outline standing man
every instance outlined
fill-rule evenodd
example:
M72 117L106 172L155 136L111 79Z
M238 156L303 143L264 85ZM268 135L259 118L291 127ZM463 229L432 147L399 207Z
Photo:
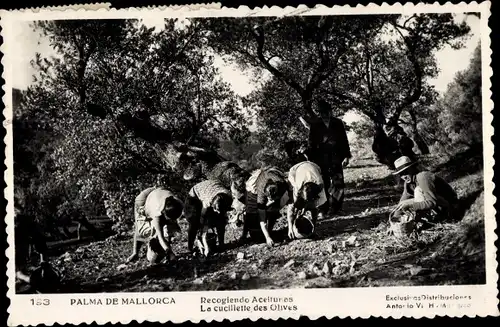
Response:
M409 157L412 161L416 161L416 155L413 150L414 142L409 138L404 130L399 126L393 123L388 123L385 127L385 131L388 137L393 143L397 144L397 152L400 156L404 156ZM396 159L400 157L398 156Z
M382 124L378 123L375 123L374 130L374 134L372 146L372 150L376 156L376 160L380 163L387 166L389 169L394 170L394 161L402 155L399 150L399 146L396 140L388 136L385 131Z
M343 170L349 163L351 156L350 148L344 124L341 119L333 116L331 106L325 101L321 99L318 103L318 117L300 117L301 122L309 131L308 144L309 142L308 159L316 163L321 169L322 176L329 199L329 208L331 214L335 214L342 208L344 197L344 179Z

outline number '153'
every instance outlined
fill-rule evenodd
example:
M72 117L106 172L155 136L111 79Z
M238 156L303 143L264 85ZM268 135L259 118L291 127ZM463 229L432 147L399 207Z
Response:
M50 305L50 300L48 299L41 299L37 298L39 299L30 299L31 304L35 306L45 305L44 306Z

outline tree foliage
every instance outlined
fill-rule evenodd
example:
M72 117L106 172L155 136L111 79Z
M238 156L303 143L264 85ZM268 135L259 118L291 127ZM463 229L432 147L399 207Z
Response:
M473 145L481 140L469 135L481 135L480 60L479 48L468 70L458 75L446 94L434 104L437 94L426 81L438 74L434 53L447 44L458 49L469 28L464 24L457 24L451 14L416 14L408 17L398 15L257 17L202 19L189 19L183 26L176 20L166 20L163 30L148 28L136 20L91 20L37 21L33 26L49 40L56 54L49 58L38 54L32 62L37 69L36 81L24 92L14 119L16 181L34 215L48 224L65 218L106 213L117 221L131 218L133 198L140 190L153 184L168 184L175 192L184 193L195 180L185 181L188 169L203 161L202 170L223 159L221 153L237 160L247 159L249 166L271 164L286 168L285 144L291 140L304 140L307 132L299 122L299 115L315 115L315 100L322 97L332 104L336 116L353 109L372 121L364 127L353 126L354 130L368 137L373 135L373 125L403 124L415 138L421 137L424 143L446 139L451 143ZM221 77L215 62L217 55L236 63L258 81L259 87L244 98L240 98ZM257 120L258 129L252 136L249 131L243 110L251 111ZM440 126L430 122L430 117L436 118Z
M134 196L144 188L154 184L166 184L175 191L182 193L190 186L182 181L182 172L175 160L193 149L216 149L220 140L227 139L242 143L249 134L238 108L238 98L220 77L196 24L179 29L174 20L165 21L165 29L157 32L131 20L80 20L76 21L43 21L35 23L35 27L47 37L57 55L47 59L38 54L33 63L38 71L37 81L27 90L21 105L22 115L16 118L20 125L15 135L27 135L33 124L42 127L37 130L44 135L30 135L16 146L19 161L32 155L40 167L29 172L21 185L34 189L33 200L47 200L50 196L57 200L41 216L66 217L80 214L93 215L106 213L115 220L131 219ZM27 140L37 140L31 146Z
M359 42L360 38L373 36L378 28L386 18L382 16L368 16L326 16L322 17L310 16L233 18L205 20L202 24L207 31L211 46L217 51L232 58L242 67L249 66L268 71L278 80L289 88L289 93L295 93L299 98L302 106L306 113L312 114L312 102L314 94L320 86L342 63L348 51Z
M415 14L409 17L394 15L388 19L375 37L366 38L355 47L349 54L348 59L338 72L332 74L329 87L337 91L333 92L334 100L338 102L344 102L371 118L375 122L383 124L396 124L402 112L407 110L421 98L429 88L426 82L428 78L437 76L437 69L434 54L439 49L448 44L455 48L461 47L463 38L469 31L469 27L464 23L458 25L451 14Z
M316 16L230 18L207 20L202 22L211 46L217 51L235 60L242 67L253 67L259 72L267 71L272 77L262 82L262 88L252 93L247 99L248 105L258 112L262 137L273 147L294 135L301 138L303 133L297 118L301 115L314 115L314 99L321 98L328 100L338 115L350 110L354 110L369 117L374 123L397 125L402 113L409 113L411 119L423 116L417 112L434 96L432 87L426 83L429 78L437 76L437 69L434 53L447 44L457 49L470 29L465 23L456 24L452 14L417 14L410 16L393 15L339 16L320 17ZM412 120L410 126L414 135L420 137ZM273 126L289 126L286 130L273 128Z
M481 53L480 44L478 44L467 68L458 72L453 80L448 86L446 91L433 105L429 106L427 119L421 121L421 127L427 135L433 135L432 141L443 149L448 151L460 148L480 147L482 143L482 82Z

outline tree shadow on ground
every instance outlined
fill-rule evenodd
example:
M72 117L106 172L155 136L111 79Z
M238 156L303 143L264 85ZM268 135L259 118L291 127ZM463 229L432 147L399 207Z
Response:
M104 240L116 234L115 232L106 230L101 232L98 236L85 236L80 239L76 238L59 241L53 242L47 242L48 252L48 256L58 256L63 254L67 252L71 252L83 246L91 244L100 241Z
M402 255L401 259L397 260L390 260L389 262L368 268L364 273L340 279L334 282L335 287L381 287L393 285L401 286L406 285L410 286L415 285L465 285L486 284L486 276L484 256L482 253L465 257L454 257L446 255L429 257L430 251L423 250L415 253L407 253ZM407 266L417 267L418 271L412 274Z
M219 278L208 285L208 289L223 290L238 290L261 289L265 288L270 289L275 289L290 288L290 281L296 278L296 271L305 269L302 263L304 262L308 262L309 258L307 255L295 255L291 256L272 256L268 257L262 261L261 266L274 267L282 267L293 259L294 263L287 268L289 269L283 269L279 272L280 276L279 280L268 276L253 276L248 280L242 280L239 278L233 280L226 277Z
M458 203L458 207L455 213L457 217L453 217L455 221L457 221L463 219L467 211L471 207L481 194L483 191L483 189L475 191L467 195L460 198Z
M428 285L436 285L449 284L452 280L454 285L463 285L486 284L486 270L484 253L478 253L478 254L462 257L454 257L446 255L437 257L433 260L429 260L424 266L438 272L433 274L424 274L421 278L422 282ZM444 271L443 267L447 267Z
M390 174L385 177L377 179L362 181L353 182L349 182L345 183L345 187L346 193L352 196L352 194L363 195L370 194L371 192L389 188L402 187L403 184L401 178L398 176L392 175ZM350 191L355 190L357 191Z
M348 166L349 169L357 169L368 168L379 167L383 166L382 164L374 163L362 163L358 164L353 164Z
M386 212L380 212L365 216L356 216L351 219L342 219L323 221L319 221L316 230L317 235L318 239L322 239L331 237L339 234L360 231L371 229L377 227L381 221L385 220L388 216Z
M138 286L143 286L147 289L147 280L154 280L159 281L167 279L182 279L199 277L218 270L234 259L228 254L218 253L206 259L195 257L185 258L187 257L180 258L173 263L150 266L143 269L131 272L126 272L118 273L96 282L84 282L77 280L69 280L64 283L57 293L77 293L112 292L118 292Z
M393 259L385 263L373 265L372 267L364 267L365 272L358 274L355 276L348 276L335 280L334 286L340 288L358 286L356 287L371 286L387 286L386 284L398 285L401 286L408 282L409 282L409 276L405 272L404 264L414 264L422 252L418 250L408 253L403 253L392 258ZM369 281L375 281L373 283Z
M474 147L459 153L453 156L450 160L431 169L432 172L438 173L443 178L448 181L456 180L457 179L477 172L483 168L483 151L482 147Z
M250 235L248 235L244 243L236 243L233 249L243 246L249 246L257 244L263 244L267 242L262 232L257 232ZM279 227L274 229L269 233L275 243L281 243L287 241L287 227Z
M392 192L388 192L388 194L382 195L378 195L372 198L356 200L345 200L343 207L339 214L346 215L355 215L360 213L368 209L376 209L384 207L391 205L396 205L399 199L399 195Z
M241 243L237 240L232 240L234 241L227 242L224 246L224 251L233 250L240 247L241 245Z
M398 202L403 190L401 190L393 187L388 188L380 189L375 188L371 189L371 187L369 192L363 191L356 191L345 195L345 199L343 203L352 202L354 206L355 201L372 200L376 202L378 198L383 199L392 198L397 200ZM358 199L363 198L365 199Z

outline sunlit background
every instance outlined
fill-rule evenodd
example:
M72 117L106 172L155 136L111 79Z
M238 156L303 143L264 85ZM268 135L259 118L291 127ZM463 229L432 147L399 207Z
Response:
M32 83L35 71L30 62L38 51L44 57L49 56L54 54L54 50L50 46L49 41L38 32L31 27L31 22L27 21L19 24L15 37L17 41L13 46L16 55L13 59L13 87L24 90ZM466 68L474 50L480 39L480 20L478 17L464 14L454 14L456 22L466 21L470 28L470 34L464 43L464 47L458 50L454 50L448 45L436 53L436 58L439 70L439 74L436 78L429 80L430 84L434 85L436 90L441 94L445 92L448 85L453 79L456 73ZM220 57L216 57L215 63L220 70L221 77L230 84L234 92L242 96L247 95L257 87L252 81L249 73L241 70L233 64L227 63ZM148 27L153 27L158 31L163 30L164 23L163 18L143 20L142 23ZM343 116L344 121L348 124L359 119L359 115L353 111L349 111ZM187 21L178 21L178 26L181 28ZM270 76L267 74L260 79L261 82Z

